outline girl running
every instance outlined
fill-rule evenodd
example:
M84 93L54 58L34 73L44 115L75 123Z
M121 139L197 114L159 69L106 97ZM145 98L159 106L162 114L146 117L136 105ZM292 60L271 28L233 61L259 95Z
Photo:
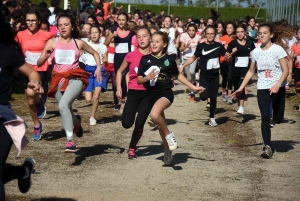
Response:
M44 92L41 86L41 82L39 74L30 66L25 62L22 50L14 39L10 24L6 23L1 14L0 16L0 25L1 29L0 46L0 64L1 68L0 75L0 145L0 200L5 201L5 190L4 185L9 182L16 179L18 180L18 188L22 193L26 193L30 190L31 184L31 175L35 164L34 160L30 158L26 158L22 166L14 166L5 164L11 149L13 143L18 147L19 156L22 147L21 143L25 133L25 127L24 122L17 117L10 108L10 104L9 102L11 93L10 89L14 71L17 70L29 80L26 87L32 91L26 95L30 96L34 96ZM19 136L18 140L11 138L11 131L9 131L8 126L11 122L10 129L13 125L14 136ZM2 4L2 0L0 0L0 9ZM26 143L22 144L25 146Z
M118 15L117 20L118 26L116 29L112 29L110 34L109 35L106 39L105 43L106 47L110 43L112 38L114 38L115 47L114 64L115 72L117 72L121 65L124 59L128 52L131 52L132 38L134 36L134 32L128 29L127 23L128 21L128 17L127 13L123 12L122 12ZM126 75L128 71L127 70L123 73L122 84L122 103L120 108L120 112L122 113L124 108L127 97L127 92Z
M280 46L273 43L274 36L272 26L268 24L263 24L259 26L258 32L258 36L261 42L261 46L253 50L251 58L252 60L250 67L239 89L231 95L235 100L242 92L244 88L253 76L257 65L258 80L257 85L257 98L262 120L261 125L262 136L264 142L263 153L260 155L264 158L271 158L273 154L271 139L270 116L270 112L269 108L271 101L273 104L273 120L277 123L281 123L284 117L285 103L285 85L288 74L288 67L286 58L287 54L285 50Z
M254 17L246 16L247 24L248 24L247 29L248 34L249 32L249 36L255 39L257 34L257 29L255 29L255 22L256 24L255 19Z
M151 34L148 28L140 28L137 32L137 36L138 48L134 51L127 54L120 68L117 73L117 95L121 100L122 96L122 89L121 84L122 74L129 65L129 72L128 95L127 102L124 108L122 116L122 126L127 129L131 127L135 120L135 127L133 131L131 141L129 145L128 154L128 159L136 159L137 157L135 153L136 147L137 144L142 135L145 122L150 112L146 89L143 85L137 85L137 74L140 61L143 56L149 54ZM136 118L136 112L139 112Z
M153 34L152 39L151 45L152 53L144 56L141 59L138 70L138 75L137 84L143 84L147 91L147 95L149 103L151 109L150 116L153 121L158 125L159 130L164 146L164 165L171 165L172 161L172 151L177 148L177 142L173 132L170 132L167 126L165 119L164 110L168 108L172 104L174 97L172 90L174 85L172 81L172 77L176 76L178 80L193 90L202 93L204 90L204 88L195 86L186 79L184 75L179 73L178 70L177 65L173 56L167 54L168 44L168 35L160 31Z
M298 105L296 108L299 113L300 111L300 28L298 28L296 34L296 36L297 42L293 44L292 48L291 49L291 57L295 60L294 65L293 71L294 73L294 81L296 92L296 94L298 98Z
M112 87L114 102L114 110L119 110L118 103L118 98L116 95L117 88L116 87L116 74L114 68L114 58L115 50L114 39L113 37L110 43L107 47L107 61L104 66L105 72L106 82L106 86L108 83L109 79L111 79ZM107 86L105 87L107 88Z
M104 76L102 78L102 82L98 82L96 75L95 77L95 72L97 69L97 63L93 55L88 53L85 54L86 59L85 63L86 63L85 71L89 73L90 73L90 78L89 76L88 83L89 83L86 89L84 90L85 94L85 100L88 102L94 101L93 102L90 120L90 125L96 125L97 122L95 118L95 115L98 108L99 104L100 93L106 91L106 77ZM90 38L87 43L90 46L97 52L101 60L101 64L103 65L107 60L106 56L107 48L105 45L100 42L100 38L101 34L100 28L96 26L92 26L90 30ZM104 68L102 66L101 69L101 74L104 75ZM94 94L93 92L94 89Z
M83 130L81 126L81 118L79 114L75 116L72 110L72 104L75 100L82 92L88 84L89 74L79 68L79 62L80 50L83 50L93 55L96 61L97 67L94 75L99 83L102 82L101 68L102 68L99 55L96 51L85 42L74 38L79 38L79 33L76 27L75 19L70 14L61 14L58 18L57 23L57 27L61 35L60 37L54 39L50 39L46 44L42 53L37 63L38 66L42 66L48 59L50 55L54 65L52 75L51 87L48 93L49 97L55 97L58 104L58 108L62 118L62 122L67 136L67 140L65 152L76 152L76 147L73 136L74 132L80 138L83 134Z
M236 33L237 39L236 39L232 41L228 44L227 52L232 55L233 59L232 69L231 76L232 83L234 87L234 90L237 90L240 86L243 81L244 78L249 69L249 58L250 54L255 47L253 42L251 40L247 39L246 38L246 25L242 24L239 24L236 29ZM244 114L245 91L244 89L238 98L239 100L239 106L237 112L239 114Z
M209 126L216 126L218 125L215 119L215 112L217 104L217 97L219 85L219 69L220 65L219 62L219 58L221 55L224 56L226 51L224 47L221 43L215 42L215 37L217 32L215 26L208 25L204 31L206 42L198 44L196 50L194 54L185 64L181 66L180 71L181 73L184 68L192 63L200 56L199 65L200 63L200 86L203 86L206 90L200 96L201 100L206 100L210 97L210 108L209 106L210 115Z
M28 96L28 93L31 93L31 89L27 87L27 83L25 86L25 93L26 91L29 106L29 110L33 120L34 126L34 130L32 134L32 140L40 140L43 127L42 123L39 120L39 118L43 118L45 116L46 112L44 105L46 101L48 89L48 83L47 74L48 62L45 62L42 66L38 68L37 61L41 54L46 43L49 39L53 38L53 33L47 32L40 30L41 17L38 11L32 9L27 12L25 21L27 26L26 30L18 32L18 33L15 39L20 45L22 49L24 55L26 59L25 60L30 66L38 72L41 78L44 92L41 96L41 100L38 94L33 97ZM28 82L26 79L26 83Z
M186 62L189 58L193 56L197 46L201 38L199 35L196 35L197 28L195 24L189 24L187 28L187 32L182 34L180 37L180 41L181 45L180 50L183 54L183 63L187 63ZM197 60L194 61L194 62L187 66L186 66L185 70L187 77L188 80L196 86L195 73L197 62ZM192 91L191 90L190 97L189 101L194 101L195 95L196 94Z
M221 57L220 59L221 67L220 65L220 70L222 78L222 99L223 101L229 103L227 104L231 104L233 103L230 95L231 95L232 88L231 75L231 62L227 62L224 57ZM234 38L235 24L232 22L228 22L225 27L226 32L227 33L219 38L220 42L224 45L225 49L227 49L228 45ZM227 88L227 92L229 93L226 93L226 86Z
M165 27L159 30L168 34L169 40L167 54L172 55L172 56L176 61L177 55L177 49L179 46L179 35L178 31L174 28L172 26L172 18L170 16L166 16L164 19L163 23Z

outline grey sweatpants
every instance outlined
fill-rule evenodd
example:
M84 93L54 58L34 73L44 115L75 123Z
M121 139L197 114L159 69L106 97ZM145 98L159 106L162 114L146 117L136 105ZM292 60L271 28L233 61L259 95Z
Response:
M187 76L187 78L191 83L195 83L196 82L195 79L195 71L198 59L197 61L197 58L194 62L189 65L185 67L185 72ZM185 59L183 59L183 64L187 62L187 60Z
M63 93L60 90L63 84L59 84L55 96L58 106L59 111L62 118L62 122L66 133L67 139L68 140L73 140L73 126L75 125L79 125L79 122L80 123L78 119L74 114L72 110L72 104L80 94L82 92L83 82L79 80L71 79L70 78L68 85L66 89Z

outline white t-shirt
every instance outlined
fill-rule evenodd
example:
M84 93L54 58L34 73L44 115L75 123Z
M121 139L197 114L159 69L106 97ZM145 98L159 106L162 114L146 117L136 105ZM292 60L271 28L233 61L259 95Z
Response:
M189 38L191 37L187 34L189 33L183 33L180 37L180 41L182 41L185 45L188 44L189 41L190 43L189 49L188 47L183 53L183 57L184 59L188 59L193 56L196 50L196 48L201 38L201 36L196 34L194 38Z
M262 50L260 46L254 49L251 56L252 62L255 62L257 65L258 80L257 85L257 89L269 89L277 83L281 76L283 71L281 66L279 60L287 56L287 53L281 46L274 44L267 50ZM285 86L285 81L281 86Z
M100 43L96 44L91 41L88 41L87 44L93 48L96 52L98 52L99 55L101 60L101 64L102 64L102 60L105 53L106 55L107 49L107 48L104 44ZM85 64L91 66L96 66L97 64L94 58L94 56L86 52L85 51L85 55L86 59Z
M177 54L177 50L175 44L175 39L176 41L175 34L175 30L174 28L170 28L169 30L168 39L169 39L167 53L170 54ZM159 31L165 32L165 30L163 28Z

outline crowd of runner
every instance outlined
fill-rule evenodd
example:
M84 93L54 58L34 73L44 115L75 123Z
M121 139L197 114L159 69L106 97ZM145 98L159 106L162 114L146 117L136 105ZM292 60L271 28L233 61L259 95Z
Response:
M164 149L164 165L168 166L172 164L172 153L177 147L177 140L166 124L164 110L171 106L174 99L172 88L176 88L174 80L178 80L187 86L190 101L194 101L196 95L200 93L200 100L205 101L210 116L208 120L210 126L218 126L218 119L215 118L218 98L229 104L237 104L237 115L245 115L245 103L248 93L246 86L256 72L258 77L257 86L257 100L261 115L261 131L264 144L261 156L265 158L271 158L274 152L271 141L271 127L284 121L285 95L293 78L299 103L295 110L300 111L300 29L289 24L284 20L268 23L259 23L252 17L247 16L244 21L221 21L212 9L210 17L206 20L189 18L185 20L172 16L166 16L163 10L157 15L148 10L137 10L133 13L125 13L122 7L111 7L113 1L108 3L101 0L82 2L80 14L75 10L70 9L64 10L60 8L60 0L51 0L50 8L45 2L36 5L27 0L1 2L0 28L1 32L0 43L0 168L0 201L5 199L4 184L16 178L21 192L26 193L30 188L31 176L35 163L33 159L27 158L22 166L6 166L5 163L13 142L19 151L28 143L25 133L25 122L14 113L9 102L11 95L11 88L13 77L23 83L24 91L28 101L29 110L33 123L32 141L41 140L43 128L43 118L46 114L47 97L52 97L56 99L66 137L65 153L73 153L77 151L74 135L83 137L82 119L80 115L73 113L72 103L79 97L84 95L86 102L92 102L89 123L92 127L97 125L96 115L101 93L107 90L109 81L111 81L114 109L122 114L122 127L127 128L134 127L127 154L129 159L137 159L136 148L143 133L145 122L158 127ZM219 86L221 77L221 89Z

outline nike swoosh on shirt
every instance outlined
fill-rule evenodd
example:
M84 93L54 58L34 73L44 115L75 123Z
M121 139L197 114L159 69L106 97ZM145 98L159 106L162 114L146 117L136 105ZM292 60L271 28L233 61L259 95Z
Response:
M203 48L202 52L202 55L206 55L210 53L219 48L218 46L217 48L212 49L212 50L206 51L205 52Z

